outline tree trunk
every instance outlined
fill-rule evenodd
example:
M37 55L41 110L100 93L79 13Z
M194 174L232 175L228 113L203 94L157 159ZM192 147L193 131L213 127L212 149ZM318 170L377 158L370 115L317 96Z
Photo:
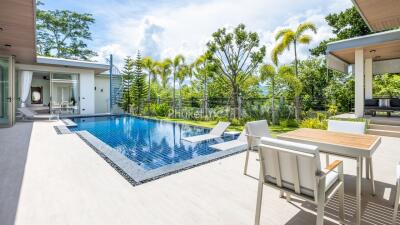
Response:
M239 119L240 118L239 111L239 87L238 89L237 85L233 84L232 96L233 116L235 119Z
M176 118L176 106L175 102L176 100L175 91L175 87L176 73L174 69L173 80L173 118Z
M207 116L208 101L207 96L207 81L205 76L203 83L203 117L206 118Z
M275 105L274 101L275 97L275 81L273 76L272 79L272 100L271 104L272 110L272 122L275 126L277 123L276 118Z
M296 93L295 98L295 116L296 120L299 120L300 118L300 100L298 95ZM298 68L297 51L297 46L296 41L294 41L294 45L295 61L295 75L297 79L298 77Z
M148 116L149 116L151 115L150 108L151 88L151 73L149 73L148 84Z

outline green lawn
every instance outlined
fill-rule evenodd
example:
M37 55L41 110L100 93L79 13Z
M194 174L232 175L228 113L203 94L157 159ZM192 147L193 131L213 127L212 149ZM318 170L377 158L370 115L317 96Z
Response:
M217 123L219 121L199 121L180 119L176 119L165 117L146 117L149 118L156 119L160 120L176 122L179 123L192 125L205 127L209 128L213 128ZM270 126L269 128L273 137L281 133L283 133L291 131L297 129L297 128L290 127L274 126ZM244 127L242 126L235 126L231 125L228 129L228 130L233 131L242 131Z

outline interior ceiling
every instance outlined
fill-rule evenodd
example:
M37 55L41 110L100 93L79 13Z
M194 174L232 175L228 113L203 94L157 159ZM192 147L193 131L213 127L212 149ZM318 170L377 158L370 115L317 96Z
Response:
M367 58L373 58L374 61L379 61L393 59L399 59L400 57L400 40L395 40L397 41L394 41L382 43L378 45L373 45L364 47L364 57ZM354 64L355 58L355 48L348 48L350 49L345 49L331 52L331 55L332 54L350 64Z
M16 58L16 62L21 63L32 63L36 62L35 32L35 27L34 4L35 0L0 0L0 55L6 55L4 56L14 55Z
M400 0L353 0L353 1L358 9L373 31L381 31L400 27Z

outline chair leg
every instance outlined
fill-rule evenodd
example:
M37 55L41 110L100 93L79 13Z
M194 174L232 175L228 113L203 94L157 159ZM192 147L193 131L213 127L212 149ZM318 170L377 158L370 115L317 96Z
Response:
M248 174L247 173L248 164L249 158L249 153L250 149L248 146L246 153L245 163L244 170L244 175Z
M369 156L367 159L366 157L365 163L366 179L368 179L369 181L370 177L370 169L371 159Z
M344 224L345 220L344 219L344 184L342 184L338 192L339 202L339 220L340 224Z
M324 219L324 203L322 202L323 203L319 203L317 207L317 218L316 225L323 225Z
M260 176L258 186L258 190L257 199L256 208L255 221L255 225L259 225L260 223L260 216L262 203L263 187L263 181Z
M373 166L372 158L368 158L367 161L369 161L369 170L371 185L372 191L372 195L374 195L375 197L376 193L375 183L374 179Z
M395 200L394 209L392 222L393 224L394 225L396 224L397 215L398 211L399 200L400 194L400 186L399 182L397 182L396 189L396 193Z
M329 162L329 154L326 153L326 167L328 167L330 163Z

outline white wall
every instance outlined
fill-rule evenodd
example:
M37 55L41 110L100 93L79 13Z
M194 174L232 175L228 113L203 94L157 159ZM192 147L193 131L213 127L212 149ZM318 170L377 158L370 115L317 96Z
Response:
M41 65L16 64L16 70L20 70L37 71L44 72L73 73L80 74L79 79L80 87L79 91L80 99L80 114L95 114L95 98L94 87L95 85L94 70L82 69L73 68L65 67L45 66Z
M109 77L103 76L95 76L95 88L96 86L95 95L95 113L105 113L109 112L109 100L110 96L109 85Z

